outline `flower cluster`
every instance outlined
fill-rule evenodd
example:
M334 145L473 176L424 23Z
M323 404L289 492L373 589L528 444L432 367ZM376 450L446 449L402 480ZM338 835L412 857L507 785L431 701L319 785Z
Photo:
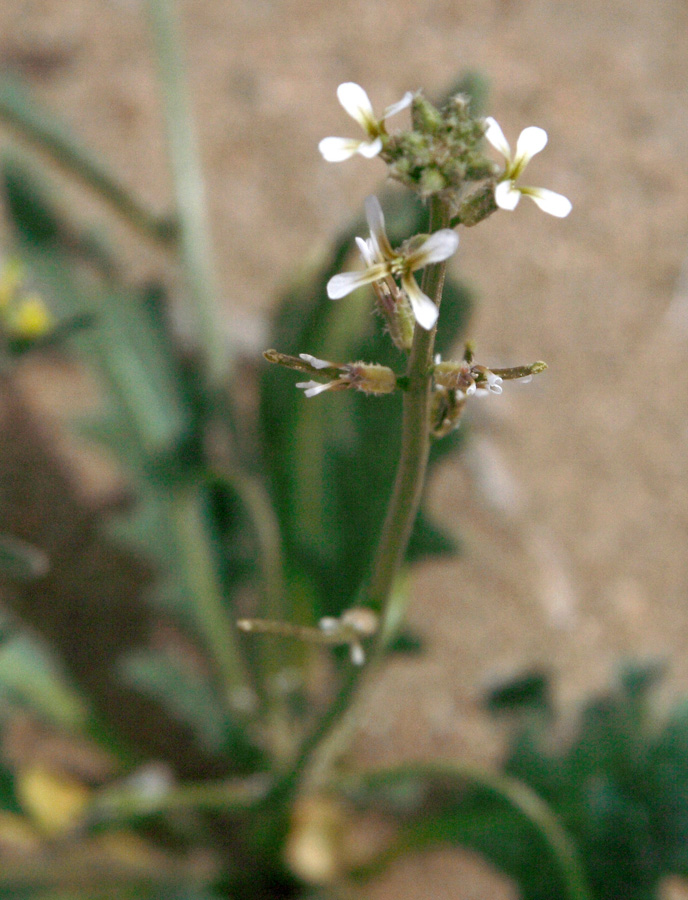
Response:
M514 210L522 195L529 196L545 213L564 218L571 210L571 203L566 197L548 189L518 184L520 176L530 160L547 145L547 132L533 125L521 131L514 154L495 118L476 119L471 115L468 101L460 95L453 97L443 111L438 110L418 92L405 94L401 101L387 108L380 119L375 118L367 93L357 84L349 82L340 85L337 94L342 106L361 125L367 137L363 140L329 137L322 140L319 146L323 157L330 162L344 161L357 153L369 158L381 155L389 165L390 175L426 198L435 194L448 194L458 210L465 199L461 191L469 181L494 180L494 198L497 208ZM411 105L413 128L390 137L386 130L385 119ZM481 153L478 146L483 136L505 158L506 166L500 175ZM492 209L483 203L482 215L489 215Z
M298 639L308 643L333 646L348 645L352 662L360 667L365 661L365 654L362 642L376 633L379 627L379 616L369 607L357 606L344 611L339 617L326 616L320 619L317 628L267 619L239 619L236 627L245 632L279 635Z
M431 235L417 235L397 250L393 249L386 233L383 212L376 196L369 196L365 202L366 215L371 234L367 240L356 238L357 244L366 267L363 272L347 272L335 276L328 281L327 292L330 299L338 299L369 283L388 284L388 293L392 296L394 279L399 278L404 293L411 305L415 319L422 328L429 330L436 324L438 313L437 305L419 287L412 273L417 270L448 259L457 249L460 239L454 230L442 229Z

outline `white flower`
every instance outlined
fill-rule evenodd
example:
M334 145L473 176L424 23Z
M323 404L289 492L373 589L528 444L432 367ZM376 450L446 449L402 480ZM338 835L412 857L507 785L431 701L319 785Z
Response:
M524 186L517 184L518 179L530 160L546 146L548 138L544 130L535 126L524 128L518 139L514 156L501 128L494 118L489 117L485 119L487 126L485 137L502 155L506 161L506 167L495 189L495 201L498 207L507 210L514 210L523 194L529 196L543 211L557 217L565 217L571 212L572 203L564 196L548 189Z
M343 161L358 153L367 158L371 158L379 154L383 146L382 135L386 134L385 119L409 106L414 96L408 91L401 100L385 109L380 119L375 118L371 102L363 88L351 81L338 85L337 94L340 103L348 114L358 122L368 137L361 140L328 136L319 142L319 150L326 161L333 162Z
M365 200L366 215L370 231L370 239L355 238L366 266L364 272L346 272L335 276L328 281L327 292L330 299L338 299L367 284L398 278L410 302L416 320L421 327L428 330L434 327L438 316L438 309L433 300L421 291L412 273L428 265L444 261L456 251L459 241L458 235L450 229L442 229L430 235L417 235L397 250L393 250L386 233L383 213L376 196L370 196Z
M318 382L313 380L297 383L296 387L304 390L305 396L311 398L325 391L338 391L352 388L368 394L385 394L394 392L397 387L396 375L391 368L377 364L367 364L360 362L339 365L320 359L309 354L301 353L298 357L317 371L327 369L333 369L338 370L340 374L334 380L324 383Z

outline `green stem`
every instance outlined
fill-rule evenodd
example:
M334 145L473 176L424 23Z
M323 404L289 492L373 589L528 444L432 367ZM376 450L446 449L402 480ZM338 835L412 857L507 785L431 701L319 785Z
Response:
M369 791L377 786L407 782L411 779L453 778L483 790L517 810L534 825L548 846L561 875L567 900L592 900L584 869L578 850L557 816L532 788L522 782L503 774L482 770L469 764L455 763L441 763L415 764L411 763L391 770L358 774L341 780L338 786L346 790L348 786ZM413 849L419 849L418 835L414 841L412 834L406 841L403 836L374 860L352 874L356 880L367 880L383 871L395 859ZM430 841L436 838L437 828L429 827L428 836Z
M176 209L179 225L179 244L182 264L193 309L196 313L207 387L214 393L225 383L229 367L229 347L218 302L204 185L196 139L186 87L181 48L174 16L174 0L147 0L163 96L168 135L169 149L176 199Z
M363 590L361 602L380 611L380 626L364 667L358 668L350 667L337 695L311 735L304 741L297 759L285 779L276 789L275 796L287 796L297 789L306 770L310 784L318 784L326 777L333 763L344 750L359 719L359 712L355 701L360 692L364 674L369 677L381 664L390 635L388 623L395 618L394 597L394 584L402 565L421 499L429 453L429 420L431 375L436 328L428 331L416 326L407 372L407 388L404 399L400 458L396 478L368 584ZM440 263L425 269L422 288L440 306L447 264ZM449 216L446 204L433 197L430 212L430 233L447 226Z
M185 577L186 587L192 598L198 628L217 665L223 684L227 706L233 713L244 714L249 711L254 699L244 669L243 661L239 649L234 623L225 606L221 587L218 581L215 562L213 558L198 491L193 485L182 485L171 496L171 523L173 527L180 556L180 564Z
M263 594L264 600L260 615L268 619L282 620L284 615L284 583L282 539L274 508L264 486L256 477L234 468L229 469L221 475L213 475L222 479L235 491L248 514L255 532L258 548L258 556L262 570Z
M171 787L155 796L149 795L144 789L129 785L107 788L97 793L85 816L86 820L93 823L126 821L137 817L191 810L195 811L202 810L228 813L245 811L260 802L266 794L269 782L262 774L245 779L217 782L189 783Z
M16 84L6 81L0 84L0 121L11 127L19 137L47 156L61 168L97 194L123 219L147 237L167 244L175 238L175 223L171 218L157 216L148 210L134 197L95 159L74 141L65 131L63 127L48 114L36 107Z
M382 611L380 635L385 636L387 620L391 614L390 601L393 596L392 588L403 561L419 507L425 480L430 444L429 412L430 404L431 374L436 328L429 331L416 326L408 366L404 398L400 458L393 490L373 564L372 574L365 596L365 604ZM440 305L444 283L446 264L442 263L425 268L423 282L423 291ZM437 199L432 199L430 215L430 234L447 226L448 214L445 205Z

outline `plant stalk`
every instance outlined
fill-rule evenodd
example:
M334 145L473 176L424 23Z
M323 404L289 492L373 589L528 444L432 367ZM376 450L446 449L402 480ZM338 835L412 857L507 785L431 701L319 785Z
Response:
M143 816L191 810L195 811L242 812L255 806L265 795L269 782L264 775L259 774L248 778L220 782L212 781L174 785L155 796L149 795L145 790L126 784L107 788L95 794L94 799L86 813L86 820L94 823L125 821Z
M350 667L337 695L315 729L305 741L291 771L276 789L276 796L289 795L299 787L304 775L310 787L325 781L334 762L344 751L359 720L358 700L364 680L377 670L383 658L389 637L388 622L394 619L394 585L401 568L419 507L425 480L430 445L429 422L431 375L436 327L428 332L416 325L407 371L407 389L404 394L401 449L396 478L373 564L371 576L362 593L361 604L380 611L380 624L365 665L359 668ZM447 263L443 262L425 268L422 290L440 306ZM432 198L430 210L430 233L434 232L448 225L449 213L445 203L438 198Z
M179 233L179 248L191 306L197 317L198 334L202 349L204 373L207 387L213 395L224 385L230 366L229 340L224 328L218 300L204 185L182 58L182 50L175 21L174 0L147 0L163 97L168 136L169 153L174 185Z
M255 699L247 678L237 639L237 633L232 619L225 605L221 586L219 582L201 506L201 498L193 485L182 485L171 496L171 519L180 555L180 564L186 580L186 587L193 599L197 625L202 637L211 653L221 678L226 705L233 714L241 716L250 712Z

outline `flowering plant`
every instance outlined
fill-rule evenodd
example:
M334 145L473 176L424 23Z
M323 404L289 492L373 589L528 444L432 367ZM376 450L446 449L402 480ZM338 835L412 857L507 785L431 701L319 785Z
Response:
M640 803L623 779L630 763L659 780L667 767L663 731L644 756L634 743L622 766L594 765L572 812L534 737L515 750L504 773L444 761L363 772L345 760L364 696L391 656L412 651L418 642L404 625L411 562L456 551L454 538L436 525L422 503L428 470L462 440L461 420L473 402L508 402L508 382L530 379L547 368L541 361L506 367L479 363L470 340L457 352L471 299L450 269L460 255L459 231L516 206L523 193L552 215L564 218L572 207L560 194L520 184L522 170L547 139L539 127L523 131L513 155L497 123L477 112L474 98L461 89L437 106L416 90L377 115L364 89L349 81L339 86L338 100L364 131L359 139L329 137L319 142L324 165L363 156L405 189L403 198L383 192L364 201L369 235L353 224L277 305L258 385L250 381L256 367L231 352L216 289L200 173L182 75L181 54L169 0L148 0L162 83L175 192L171 214L153 213L13 86L0 86L0 118L56 161L178 265L185 279L144 286L126 277L115 250L65 211L22 156L7 157L0 172L14 245L0 277L0 374L6 386L35 353L65 353L101 380L103 410L78 427L118 459L131 487L131 501L108 508L86 534L131 573L145 568L146 579L117 620L118 583L82 577L78 608L103 616L70 633L66 647L48 628L45 596L71 620L76 601L51 592L50 572L77 568L58 540L4 532L0 537L0 566L31 600L4 621L0 660L0 713L6 734L0 766L0 889L15 896L187 898L201 900L352 896L404 852L438 843L476 848L517 882L526 900L606 898L604 867L581 857L579 847L599 849L593 832L614 847L614 827L602 828L586 804L602 782L624 798L613 809ZM660 861L643 883L655 887L661 872L685 866L679 840L662 857L656 840L666 805L650 808L647 847ZM354 839L371 811L382 826L364 847ZM192 334L182 341L169 311L181 303ZM59 666L60 650L79 653L83 668ZM495 164L486 143L503 153L505 166ZM676 834L684 827L680 811L671 810ZM250 403L236 385L249 385Z

